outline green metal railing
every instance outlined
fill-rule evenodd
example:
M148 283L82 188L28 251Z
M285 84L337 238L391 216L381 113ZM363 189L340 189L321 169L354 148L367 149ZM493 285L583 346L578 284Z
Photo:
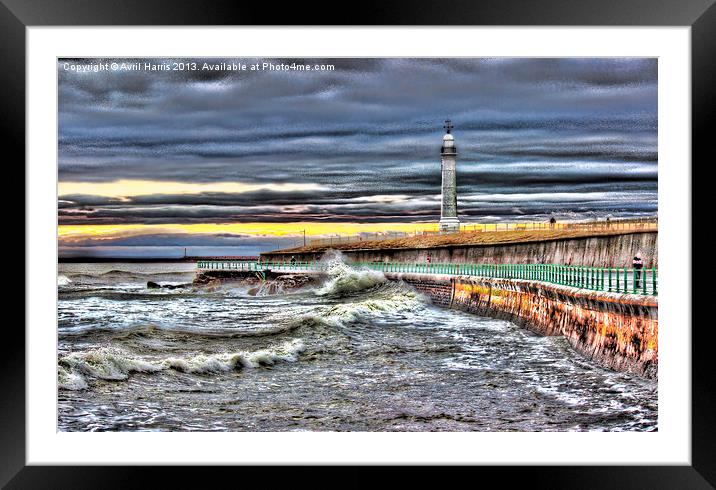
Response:
M658 272L656 268L645 269L613 268L605 268L551 264L484 264L430 263L362 262L353 262L350 266L390 273L405 273L468 276L508 279L530 280L590 290L620 293L651 295L658 295ZM201 270L250 271L302 272L320 272L326 270L328 264L321 262L254 262L232 261L199 261L196 266Z

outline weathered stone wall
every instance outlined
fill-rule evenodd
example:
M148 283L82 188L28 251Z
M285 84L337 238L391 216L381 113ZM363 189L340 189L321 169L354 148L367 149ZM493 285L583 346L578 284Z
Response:
M590 291L530 281L446 276L423 276L415 274L388 274L389 278L403 280L431 298L435 304L470 312L479 315L508 320L542 335L563 335L574 349L604 366L620 371L632 372L653 379L658 377L658 303L656 297Z
M645 268L658 267L658 249L657 244L658 232L625 233L617 235L541 241L498 245L480 245L409 249L354 250L342 252L350 262L385 262L426 263L429 253L432 263L532 264L541 263L567 264L597 267L631 267L632 259L636 253L641 252ZM262 254L262 260L288 261L292 255L299 261L310 261L319 259L323 252L299 254L266 253Z
M407 274L403 279L417 290L430 298L433 304L447 308L451 307L453 296L453 285L448 277L442 277L438 279L431 276L418 276L410 279ZM390 276L388 273L386 276Z

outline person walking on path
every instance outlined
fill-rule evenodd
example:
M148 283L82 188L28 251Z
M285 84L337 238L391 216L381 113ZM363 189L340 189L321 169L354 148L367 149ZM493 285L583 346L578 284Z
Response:
M632 264L634 270L635 278L635 289L638 289L640 286L642 267L643 269L643 262L640 253L637 253L633 259Z

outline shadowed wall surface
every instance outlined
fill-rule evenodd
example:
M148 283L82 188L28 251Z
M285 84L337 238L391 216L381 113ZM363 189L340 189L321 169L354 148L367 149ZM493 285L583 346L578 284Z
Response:
M539 263L566 264L594 267L613 267L618 268L631 267L634 254L641 253L645 268L658 267L658 232L639 232L608 236L538 241L497 245L480 245L403 249L343 250L343 255L351 262L382 262L427 263L429 255L431 263L474 263L497 264L530 264ZM283 262L294 256L297 261L308 261L319 260L325 251L307 253L261 253L262 261L272 261Z

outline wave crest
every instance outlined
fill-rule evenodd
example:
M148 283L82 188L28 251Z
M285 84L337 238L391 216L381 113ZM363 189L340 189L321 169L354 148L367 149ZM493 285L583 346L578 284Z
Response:
M342 254L336 251L330 251L324 255L321 260L326 266L325 270L328 280L320 287L315 290L315 294L320 296L335 295L340 295L362 291L387 282L387 280L382 272L365 269L359 269L349 265L344 262Z
M151 361L135 358L116 348L105 347L84 352L70 353L60 358L58 362L58 385L60 389L81 390L89 387L88 379L96 379L118 381L127 380L132 372L150 373L159 372L171 369L187 373L198 374L223 373L242 368L256 368L264 366L271 366L279 362L295 362L306 348L302 340L295 339L289 342L271 348L250 352L226 353L179 358L174 357Z
M362 318L379 317L390 314L401 314L406 311L413 311L425 305L425 299L421 294L406 284L397 282L389 282L378 286L362 299L354 298L349 302L335 304L304 316L303 319L333 327L344 327Z

